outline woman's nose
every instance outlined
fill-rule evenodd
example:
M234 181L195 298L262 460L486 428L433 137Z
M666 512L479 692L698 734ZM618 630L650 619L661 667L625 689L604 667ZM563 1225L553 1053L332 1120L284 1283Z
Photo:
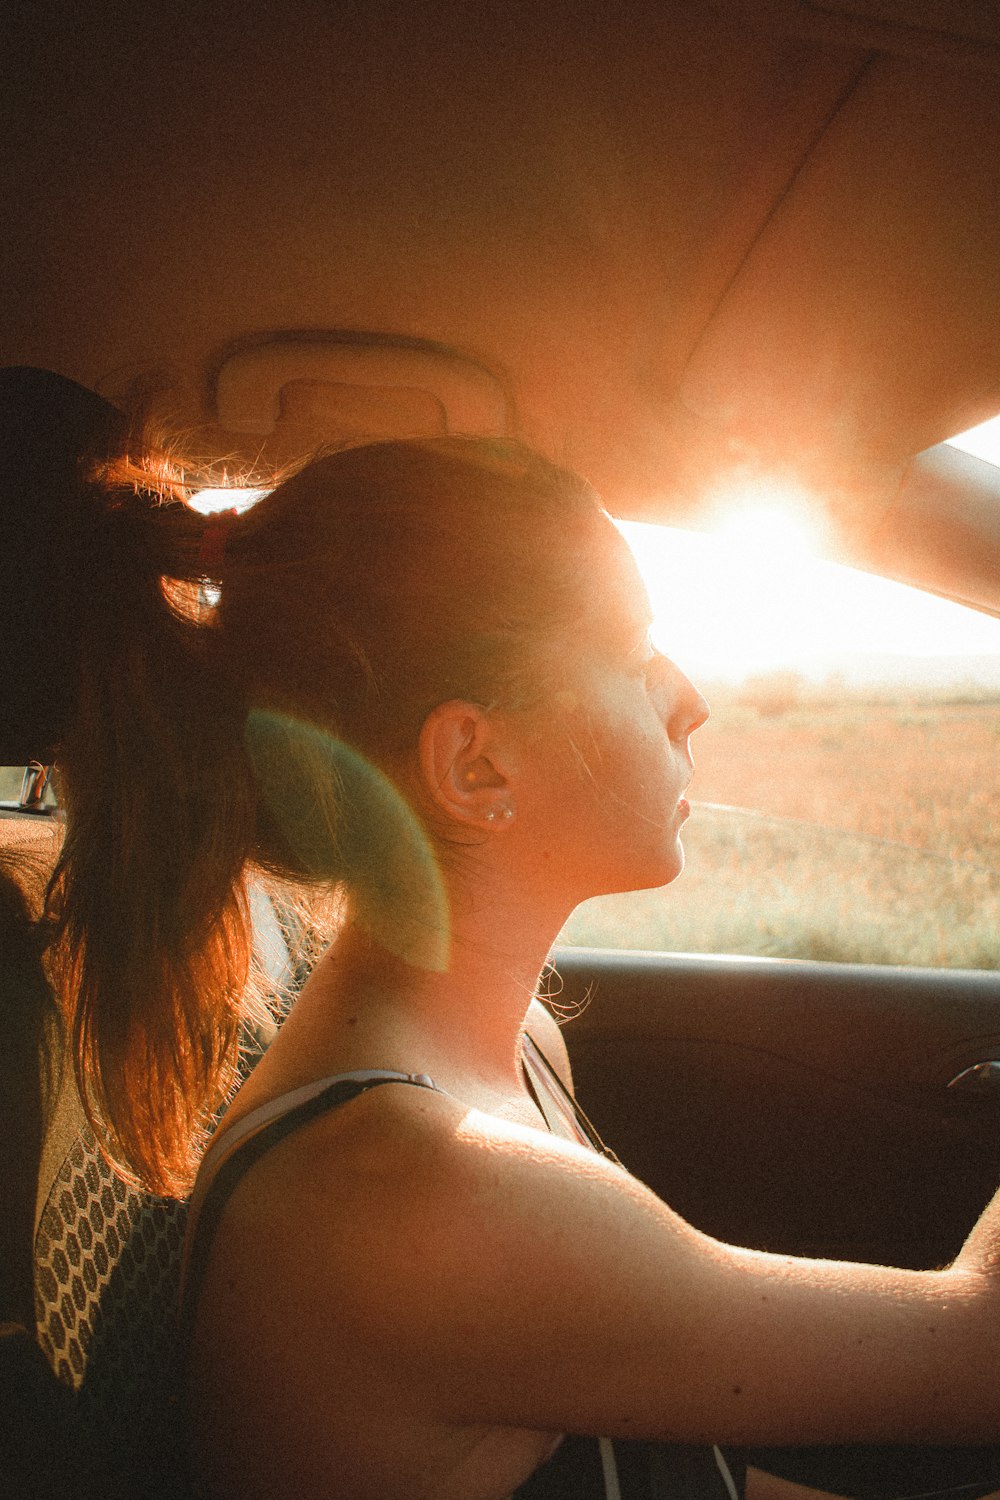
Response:
M668 733L671 739L677 741L684 741L707 721L710 711L708 702L682 671L674 665L675 678L675 702L667 726Z

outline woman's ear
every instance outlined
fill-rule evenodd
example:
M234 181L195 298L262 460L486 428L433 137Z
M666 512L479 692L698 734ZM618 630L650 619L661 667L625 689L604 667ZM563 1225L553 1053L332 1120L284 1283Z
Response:
M435 806L457 822L492 830L510 823L514 815L513 794L514 767L511 750L499 721L478 705L454 699L438 706L429 713L421 728L418 743L419 766L424 788Z

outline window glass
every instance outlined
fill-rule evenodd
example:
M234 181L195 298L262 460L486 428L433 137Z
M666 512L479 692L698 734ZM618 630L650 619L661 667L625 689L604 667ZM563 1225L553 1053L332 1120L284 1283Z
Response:
M855 690L776 675L741 689L715 688L712 721L697 735L691 818L685 828L686 871L670 888L591 900L576 910L561 940L586 946L782 956L836 961L1000 969L1000 793L995 772L1000 761L1000 691Z
M22 766L15 767L0 767L0 804L17 805L21 798L26 768ZM42 805L49 807L55 806L55 797L51 782L47 782L42 797Z
M792 957L850 962L1000 969L1000 621L902 586L809 557L810 539L793 497L769 498L711 534L623 524L652 597L656 643L695 679L712 704L712 718L692 741L696 768L689 795L694 810L685 828L686 870L671 887L589 901L575 911L560 941L588 946Z
M16 801L20 795L24 771L24 767L0 767L0 801Z

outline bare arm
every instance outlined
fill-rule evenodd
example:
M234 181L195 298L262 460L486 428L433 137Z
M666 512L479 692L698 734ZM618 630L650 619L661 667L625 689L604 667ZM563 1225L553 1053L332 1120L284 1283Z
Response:
M953 1269L925 1273L791 1258L729 1248L693 1229L622 1170L574 1145L479 1114L445 1097L401 1089L357 1100L334 1143L320 1129L304 1132L264 1160L233 1200L234 1221L205 1299L225 1319L228 1298L251 1295L266 1265L268 1340L278 1348L268 1377L291 1385L304 1421L323 1421L345 1351L362 1348L372 1367L388 1371L429 1423L480 1424L701 1441L796 1443L856 1440L973 1441L996 1438L1000 1422L995 1366L1000 1333L1000 1282L991 1267L1000 1234L998 1206L992 1204ZM288 1233L296 1221L311 1224L309 1236ZM267 1213L272 1196L283 1204L280 1216Z

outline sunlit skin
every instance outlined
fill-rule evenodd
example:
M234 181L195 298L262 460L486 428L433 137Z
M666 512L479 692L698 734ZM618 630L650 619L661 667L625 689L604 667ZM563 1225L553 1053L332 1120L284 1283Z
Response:
M1000 1247L998 1209L983 1220L953 1269L929 1274L794 1260L726 1247L688 1226L622 1169L547 1130L523 1084L518 1052L526 1023L564 1072L569 1065L556 1028L531 998L555 935L578 900L605 890L664 884L679 872L691 738L707 708L687 679L647 645L648 606L623 546L613 556L614 632L597 629L609 600L594 600L594 634L559 643L546 700L514 711L449 700L429 713L401 777L440 850L450 898L451 965L435 974L388 955L352 920L314 972L281 1032L239 1096L228 1120L304 1082L360 1067L427 1071L445 1093L380 1088L288 1137L246 1175L225 1211L202 1292L191 1370L198 1457L218 1495L377 1500L504 1500L568 1431L720 1442L993 1437L998 1416L992 1354L1000 1329L1000 1295L988 1266Z

